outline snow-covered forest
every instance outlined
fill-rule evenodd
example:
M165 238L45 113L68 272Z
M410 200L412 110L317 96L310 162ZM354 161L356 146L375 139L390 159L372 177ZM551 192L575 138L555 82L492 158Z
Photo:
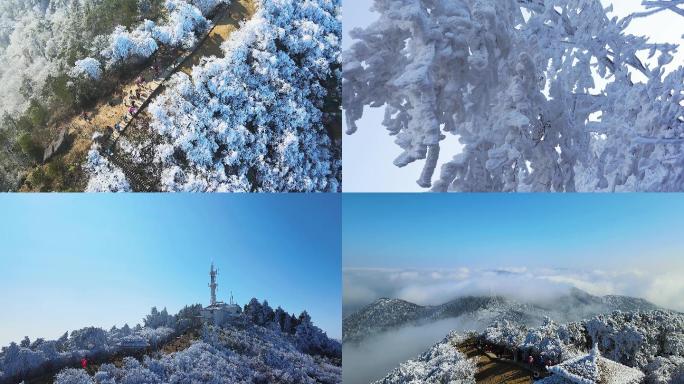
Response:
M643 382L647 384L676 384L684 381L684 315L667 311L623 312L617 311L577 322L559 324L549 319L537 328L504 321L493 324L483 332L452 332L442 341L417 358L403 363L377 383L387 384L420 382L431 383L453 382L462 383L474 383L477 370L473 359L468 359L457 349L466 340L481 339L483 343L493 347L537 357L555 364L587 354L595 345L602 357L626 366L636 368L643 373ZM547 383L570 383L553 375L538 382Z
M12 343L0 351L0 382L17 382L24 378L40 377L55 372L55 384L170 383L196 382L201 383L257 383L261 382L298 383L339 383L341 379L341 342L331 339L319 328L315 326L307 313L303 312L298 316L286 312L281 308L272 309L266 301L260 302L254 298L244 308L240 317L221 326L203 325L200 318L201 304L186 306L175 315L154 308L143 320L143 325L114 327L109 330L93 327L67 332L57 340L36 339L32 341L26 336L19 344ZM197 329L200 335L184 349L171 353L164 353L162 346L187 333ZM84 356L98 367L94 374L75 368ZM115 366L112 361L122 358L122 366Z
M365 28L350 31L354 43L343 55L343 101L348 133L377 127L356 126L367 108L385 108L383 125L403 152L393 162L400 168L419 161L424 165L417 184L435 191L684 191L684 68L674 60L677 44L658 44L625 31L636 18L649 17L661 11L684 15L681 1L661 0L643 1L643 12L623 18L612 17L599 0L436 0L375 0L372 9L379 14L377 20ZM439 152L447 135L453 135L463 147L462 153ZM672 36L673 43L681 36ZM441 171L435 168L442 161Z
M168 191L339 191L341 187L341 154L340 121L341 67L339 60L341 35L340 0L244 0L11 0L0 4L0 73L3 83L0 100L0 190L67 190L114 191L145 189ZM113 105L128 101L125 92L140 98L138 91L123 91L122 84L135 82L139 86L145 69L153 70L158 78L163 76L163 93L149 95L150 107L132 102L123 121L138 131L126 135L111 113L101 119L98 113ZM214 25L212 17L228 19L237 30L228 34L220 49L198 60L196 65L180 71L183 60L214 40L205 38ZM57 142L54 158L51 147L63 129L67 138Z
M0 3L0 80L3 84L0 91L0 190L15 189L32 167L43 159L43 149L52 138L53 131L49 127L68 116L79 112L99 97L109 92L115 79L110 78L96 87L73 78L75 62L96 54L106 47L108 37L117 26L129 27L140 19L159 20L164 0L7 0ZM47 174L35 175L42 179L57 176L67 171L64 164L56 163L46 169ZM77 67L88 71L92 75L98 73L90 61L80 62Z
M257 14L224 44L225 57L211 59L201 66L195 67L191 76L181 73L175 74L169 87L150 107L152 118L151 127L159 136L161 142L154 147L154 162L160 166L160 189L166 191L340 191L341 165L339 149L335 149L325 124L333 116L325 111L330 91L325 84L335 84L340 74L338 62L341 28L338 16L340 1L325 1L259 0ZM91 167L90 190L127 190L127 183L114 184L108 182L116 171L106 167ZM96 144L92 151L99 151Z
M482 335L489 342L511 349L520 349L557 361L565 361L587 351L591 346L596 344L602 356L630 367L639 368L645 375L645 383L650 384L670 384L681 383L684 378L684 316L678 313L663 311L639 312L622 312L618 311L611 314L599 315L590 319L566 324L558 324L549 319L540 327L528 329L524 326L507 323L499 323L489 327Z

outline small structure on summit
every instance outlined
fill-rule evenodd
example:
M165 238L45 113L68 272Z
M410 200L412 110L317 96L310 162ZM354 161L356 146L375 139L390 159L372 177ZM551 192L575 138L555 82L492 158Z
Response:
M139 350L148 348L150 346L147 340L141 336L135 335L130 335L122 338L118 346L125 350Z
M565 361L558 365L548 368L552 375L536 383L553 384L639 384L643 382L644 375L640 370L626 366L606 358L602 357L598 349L596 344L589 354L576 357Z
M210 305L202 309L201 313L203 321L217 325L221 324L228 320L238 317L242 311L240 306L235 303L233 299L232 292L231 294L229 304L221 301L217 301L216 292L218 286L216 278L218 274L218 270L216 270L212 261L210 272L210 281L209 285L211 293L210 300Z

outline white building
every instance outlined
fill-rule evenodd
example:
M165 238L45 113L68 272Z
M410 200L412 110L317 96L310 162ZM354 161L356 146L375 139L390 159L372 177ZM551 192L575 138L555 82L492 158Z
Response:
M644 375L640 370L628 367L616 362L601 356L597 346L595 346L589 354L580 356L567 360L560 364L549 368L552 375L536 383L540 384L639 384L643 382Z
M142 350L147 348L150 346L147 340L142 337L138 335L130 335L122 338L119 343L119 347L126 350Z
M210 272L210 281L209 285L211 292L210 305L202 309L201 314L204 321L209 322L215 325L222 325L225 321L239 317L242 308L233 301L232 293L231 295L229 303L225 303L216 299L216 292L218 285L216 279L218 271L212 262Z

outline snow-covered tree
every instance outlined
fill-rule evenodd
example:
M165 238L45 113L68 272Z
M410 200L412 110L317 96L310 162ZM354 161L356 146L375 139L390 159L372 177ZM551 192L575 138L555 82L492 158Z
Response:
M88 327L83 329L72 331L69 340L69 345L72 350L82 350L94 352L100 352L105 350L107 346L107 334L105 330L95 327Z
M204 11L209 12L212 8L205 2L198 2L202 8L198 8L191 3L181 0L167 0L165 4L170 13L168 23L164 25L152 28L152 32L156 40L163 44L172 46L181 47L188 49L193 47L197 41L196 35L206 30L209 26L209 22L204 16ZM213 4L214 8L217 5Z
M102 70L100 62L96 59L92 58L87 58L76 61L74 67L70 73L70 75L74 77L85 76L93 80L99 80L102 75Z
M100 154L98 150L96 148L89 150L85 170L91 175L86 188L86 192L127 192L131 191L131 187L122 170Z
M56 375L54 383L57 384L96 384L92 377L88 375L86 371L82 369L76 369L70 368L62 371Z
M451 334L415 359L403 363L382 379L373 384L390 384L417 383L438 384L442 383L475 384L475 374L477 370L475 362L466 358L454 345L464 340L461 336L452 332Z
M435 191L673 191L684 190L684 91L682 67L667 74L665 66L672 61L676 45L649 43L646 37L630 35L625 31L634 17L610 19L599 0L375 0L373 7L381 16L367 28L350 31L355 43L343 55L343 101L349 135L355 132L365 107L385 107L384 125L403 151L394 162L399 168L419 160L425 163L417 184ZM464 147L462 154L439 153L446 135L455 135ZM659 0L644 2L648 6L683 14L680 1ZM438 178L433 176L440 157L453 155L453 159L445 163ZM649 66L644 57L653 57L655 62Z
M262 305L256 298L252 298L249 303L244 306L244 315L255 324L260 325L265 324L264 314L263 310Z
M169 314L165 307L160 313L156 307L152 307L150 314L146 316L143 320L145 327L153 328L166 327L174 328L176 325L176 320L175 316Z
M326 333L312 323L310 315L305 311L299 316L299 323L295 330L295 344L302 352L315 355L331 356L332 357L341 355L341 344L335 340L331 340L327 337Z
M124 26L118 26L109 37L109 45L100 54L107 59L107 66L113 66L128 61L131 57L144 58L150 57L158 48L157 43L150 32L146 30L135 30L132 32L127 31Z

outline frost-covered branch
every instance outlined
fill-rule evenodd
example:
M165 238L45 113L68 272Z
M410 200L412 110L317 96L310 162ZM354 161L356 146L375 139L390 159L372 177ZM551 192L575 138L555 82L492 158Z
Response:
M349 32L355 43L343 55L343 100L348 134L354 133L366 107L386 109L383 124L403 151L393 163L400 167L419 161L426 161L417 184L435 191L555 191L684 190L684 163L678 162L662 163L662 159L680 158L684 136L681 70L667 74L665 68L672 60L676 44L649 44L646 38L625 33L631 19L609 19L599 0L582 1L466 0L458 1L378 0L373 4L380 18L366 28ZM457 136L465 149L443 165L439 176L435 181L434 168L444 154L439 147L448 134ZM650 67L640 58L643 54L658 58L656 66ZM633 79L635 69L647 79L640 82ZM645 143L639 137L653 137L657 142Z

